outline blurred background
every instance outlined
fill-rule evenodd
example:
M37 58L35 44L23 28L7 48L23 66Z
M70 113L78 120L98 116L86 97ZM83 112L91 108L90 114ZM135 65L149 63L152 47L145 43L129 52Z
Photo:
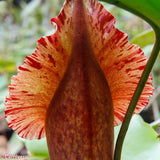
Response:
M24 57L34 52L36 45L37 40L42 36L50 35L55 31L54 27L50 23L50 19L56 16L59 12L63 4L64 0L9 0L5 1L0 1L0 155L18 155L25 156L32 153L25 147L29 147L25 141L20 140L17 136L12 130L8 128L7 122L5 121L4 108L4 104L5 98L8 93L8 87L12 75L16 75L16 71L17 67L23 63ZM137 17L132 14L109 4L103 3L107 10L113 14L117 18L116 27L122 31L127 33L131 42L140 46L143 50L146 56L149 57L151 51L153 46L154 40L154 34L150 26L141 19ZM146 122L151 124L155 130L159 133L159 120L160 114L159 110L160 106L160 56L159 56L153 69L153 84L155 89L154 94L151 98L149 105L140 114Z

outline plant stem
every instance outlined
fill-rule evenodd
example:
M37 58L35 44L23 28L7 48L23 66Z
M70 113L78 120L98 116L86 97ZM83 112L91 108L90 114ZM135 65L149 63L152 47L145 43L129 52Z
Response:
M130 103L127 111L123 122L120 130L116 144L114 156L114 160L120 160L121 158L121 156L122 148L125 136L127 132L132 115L136 107L138 101L145 85L145 83L146 83L153 66L160 50L160 31L159 29L155 29L156 37L155 43L150 57L143 72L140 80L135 91L131 101Z

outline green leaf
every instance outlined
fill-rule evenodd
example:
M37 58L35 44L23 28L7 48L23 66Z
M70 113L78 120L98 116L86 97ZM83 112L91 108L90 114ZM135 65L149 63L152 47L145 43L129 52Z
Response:
M140 46L142 48L146 46L154 43L155 39L154 31L152 30L148 30L144 32L135 36L131 41L131 43L136 44Z
M129 128L129 129L125 138L125 139L122 152L122 160L159 160L160 158L160 142L158 138L157 139L157 134L149 124L145 123L139 115L134 115L132 118ZM117 139L118 131L119 133L120 126L116 127L115 128L115 139Z
M16 70L16 66L14 62L13 61L5 60L4 60L0 58L0 74L7 72L14 72Z
M22 139L24 142L28 151L30 152L31 156L42 157L49 157L48 149L47 145L46 138L43 138L39 140L30 140Z
M151 27L156 27L160 28L160 0L133 0L135 1L129 0L101 0L112 4L113 4L117 6L125 9L139 16L145 20L153 26Z

